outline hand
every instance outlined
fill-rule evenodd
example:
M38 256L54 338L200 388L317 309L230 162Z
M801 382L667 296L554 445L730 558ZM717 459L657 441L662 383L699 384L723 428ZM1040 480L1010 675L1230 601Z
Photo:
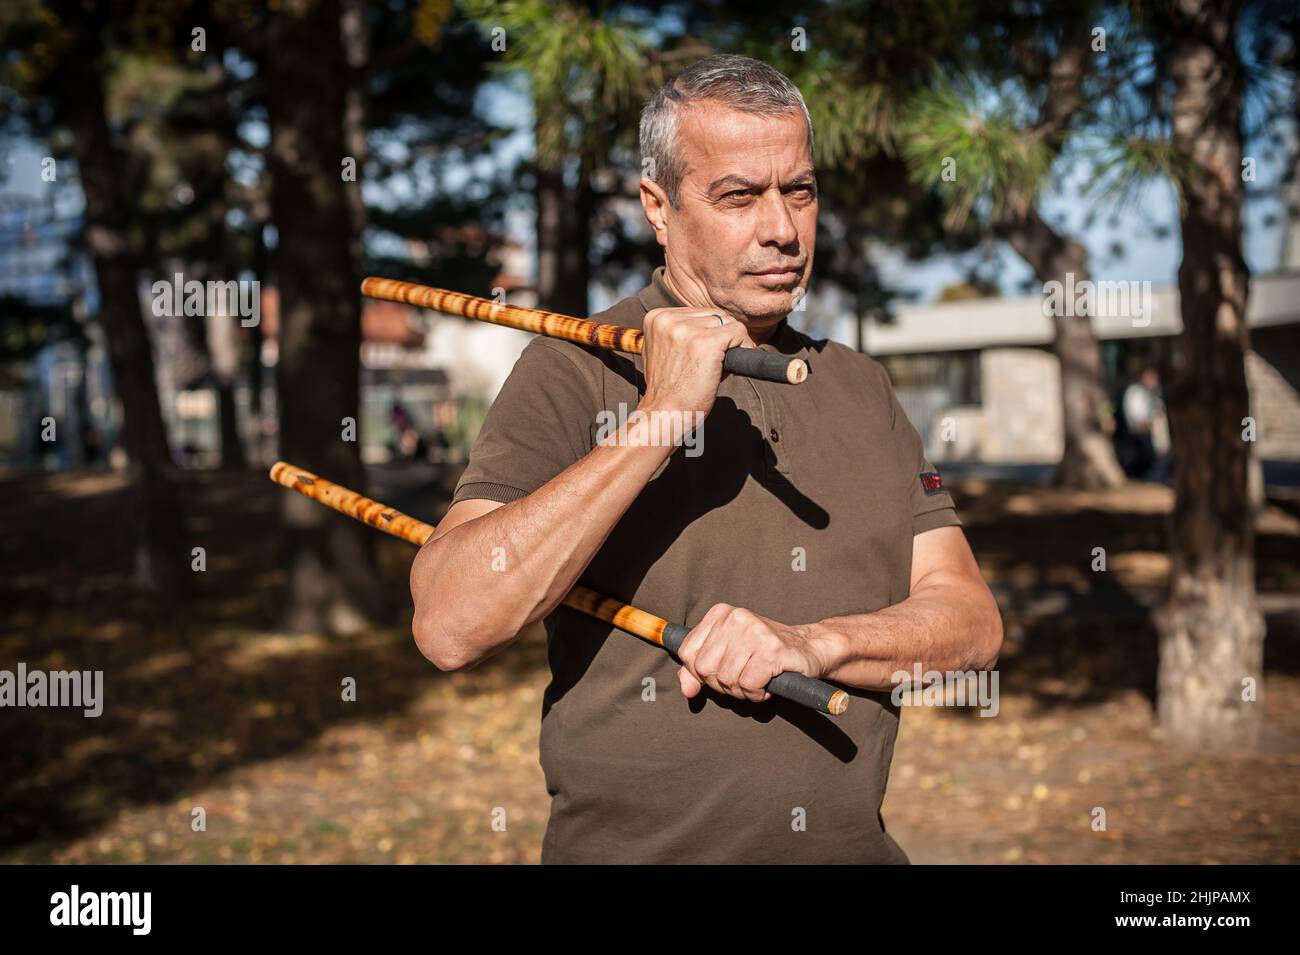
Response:
M640 403L640 409L706 415L712 406L723 375L722 366L724 351L733 346L754 346L745 326L720 309L702 309L682 307L653 309L646 314L644 322L645 341L644 345L646 392Z
M686 637L678 653L683 665L678 674L683 694L689 699L695 697L706 684L722 694L757 702L765 701L772 696L765 688L772 679L783 672L797 672L817 679L825 675L826 663L810 639L810 627L781 624L747 610L720 603L713 606Z

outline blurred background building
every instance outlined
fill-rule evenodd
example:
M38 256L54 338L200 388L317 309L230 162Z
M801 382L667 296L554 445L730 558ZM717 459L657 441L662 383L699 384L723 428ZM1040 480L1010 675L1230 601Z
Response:
M1061 459L1063 440L1060 405L1038 399L1060 392L1059 362L1048 347L1054 332L1039 295L1019 298L982 298L900 308L890 323L870 323L865 330L867 351L887 366L904 409L922 436L933 463L970 462L1005 465L1050 465ZM1300 270L1253 277L1247 313L1253 345L1246 364L1252 407L1261 423L1257 450L1262 459L1300 463ZM1153 289L1151 322L1138 326L1127 316L1097 316L1092 323L1101 346L1106 388L1114 403L1145 366L1165 364L1181 326L1177 288Z

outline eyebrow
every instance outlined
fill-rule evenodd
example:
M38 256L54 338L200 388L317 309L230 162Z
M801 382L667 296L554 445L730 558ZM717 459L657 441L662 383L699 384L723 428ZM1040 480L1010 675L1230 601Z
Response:
M759 190L766 184L755 180L751 180L737 174L730 174L712 181L707 190L707 194L712 195L725 186L730 186L750 190ZM809 185L815 185L815 175L811 169L806 169L795 175L785 187Z
M762 184L756 181L747 179L737 174L729 174L713 181L709 186L707 190L708 194L712 194L725 186L734 186L751 190L760 188Z

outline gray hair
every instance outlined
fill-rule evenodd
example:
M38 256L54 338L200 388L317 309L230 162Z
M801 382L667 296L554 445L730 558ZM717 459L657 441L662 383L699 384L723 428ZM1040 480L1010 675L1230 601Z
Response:
M674 209L678 206L679 187L687 171L676 142L681 108L699 100L711 100L736 110L759 115L780 115L800 110L807 124L809 155L813 148L813 126L804 100L798 88L781 72L758 60L734 54L719 54L700 60L666 83L651 96L641 113L639 135L642 159L651 161L651 177L661 185Z

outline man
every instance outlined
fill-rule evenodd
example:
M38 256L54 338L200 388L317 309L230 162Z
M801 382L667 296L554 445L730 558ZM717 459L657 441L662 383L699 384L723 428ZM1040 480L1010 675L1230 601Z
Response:
M1002 640L999 614L960 530L953 506L879 364L845 347L799 334L785 320L811 277L818 203L810 121L799 91L779 71L741 56L713 56L692 66L656 94L642 112L641 147L655 175L640 182L644 211L666 255L650 286L598 316L603 321L645 329L645 354L634 358L539 337L528 344L485 421L446 517L411 569L415 641L426 656L444 670L467 668L507 647L528 623L545 618L553 679L544 698L539 756L553 800L542 862L908 862L879 817L899 716L888 695L899 670L963 671L993 666ZM676 662L664 653L558 604L576 582L693 627ZM767 694L765 684L785 670L831 680L850 690L853 700L843 717L829 718ZM723 352L735 345L806 358L811 376L799 386L722 375ZM686 446L653 439L705 416ZM611 416L629 419L613 434L602 433Z
M1159 392L1159 374L1153 366L1147 366L1136 380L1125 389L1122 400L1122 412L1130 449L1127 456L1128 464L1127 473L1132 477L1145 478L1157 462L1157 452L1155 442L1155 430L1163 410Z

